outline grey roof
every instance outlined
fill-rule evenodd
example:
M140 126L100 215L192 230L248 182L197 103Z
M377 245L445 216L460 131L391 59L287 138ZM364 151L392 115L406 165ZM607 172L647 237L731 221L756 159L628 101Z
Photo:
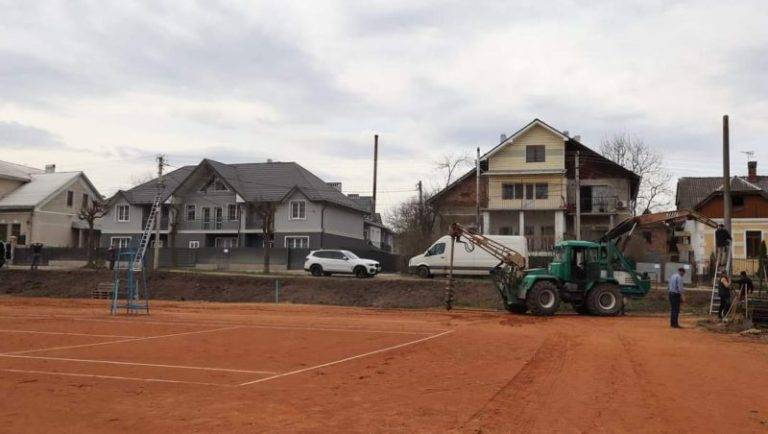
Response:
M36 173L30 175L30 181L24 184L1 199L0 200L0 208L6 209L17 208L33 208L67 185L79 176L83 176L83 172L57 172L55 173Z
M125 191L121 190L114 195L111 200L119 195L123 195L129 203L136 204L151 204L157 192L157 178L151 180ZM168 197L195 168L197 166L185 166L165 174L165 187L163 191L163 200L167 199Z
M29 181L32 174L45 172L43 170L0 160L0 178L13 179L23 181Z
M723 177L683 177L678 180L676 197L677 209L693 209L705 199L713 193L722 191L723 185ZM747 192L768 193L768 176L758 176L755 182L748 181L746 177L738 177L736 176L731 178L731 190L734 192Z
M293 191L301 191L309 200L326 202L364 212L364 208L295 162L277 162L226 164L205 158L199 165L183 167L167 174L164 199L171 195L193 172L207 166L220 176L232 189L248 202L281 202ZM156 193L156 179L121 193L132 203L151 203Z

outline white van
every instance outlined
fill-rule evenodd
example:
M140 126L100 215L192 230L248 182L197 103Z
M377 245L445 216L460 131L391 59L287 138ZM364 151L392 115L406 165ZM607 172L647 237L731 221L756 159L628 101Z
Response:
M409 271L425 278L435 275L443 275L448 273L449 269L451 242L451 237L447 235L437 240L427 251L420 255L415 256L409 260ZM492 269L498 265L500 261L478 246L474 246L473 250L468 252L464 243L456 243L454 258L454 265L453 274L458 275L488 275ZM500 243L514 250L524 257L527 268L528 262L528 254L526 238L522 236L512 236L486 235L487 238Z

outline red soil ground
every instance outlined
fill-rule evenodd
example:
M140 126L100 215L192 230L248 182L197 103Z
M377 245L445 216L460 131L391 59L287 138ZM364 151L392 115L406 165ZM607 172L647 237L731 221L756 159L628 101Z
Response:
M340 431L377 432L768 432L768 344L704 332L686 320L687 329L671 330L663 317L594 318L571 315L543 318L478 311L406 311L288 305L228 304L193 302L156 302L151 317L108 317L103 301L0 298L0 430L11 432L171 432Z

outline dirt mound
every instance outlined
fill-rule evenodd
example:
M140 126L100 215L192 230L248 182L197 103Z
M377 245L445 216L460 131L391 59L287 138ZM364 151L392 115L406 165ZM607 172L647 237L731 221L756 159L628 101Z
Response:
M427 308L443 306L446 281L442 280L387 279L319 278L298 276L294 277L277 277L214 275L197 273L158 272L149 279L151 298L169 300L189 300L235 302L275 302L275 281L279 282L279 302L284 303L317 304L370 307ZM73 298L90 298L92 289L99 283L112 281L113 273L106 271L74 270L64 271L46 271L6 270L0 273L0 292L19 296ZM455 286L456 305L462 307L501 308L498 295L490 282L480 279L458 279Z

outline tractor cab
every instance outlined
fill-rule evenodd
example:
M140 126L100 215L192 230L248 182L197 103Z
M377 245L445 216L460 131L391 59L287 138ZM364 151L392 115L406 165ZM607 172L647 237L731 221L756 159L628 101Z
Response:
M600 244L586 241L565 241L555 246L554 257L549 267L549 273L564 282L569 282L578 286L579 290L589 289L594 282L600 279L602 266L601 265L604 259L604 254Z

